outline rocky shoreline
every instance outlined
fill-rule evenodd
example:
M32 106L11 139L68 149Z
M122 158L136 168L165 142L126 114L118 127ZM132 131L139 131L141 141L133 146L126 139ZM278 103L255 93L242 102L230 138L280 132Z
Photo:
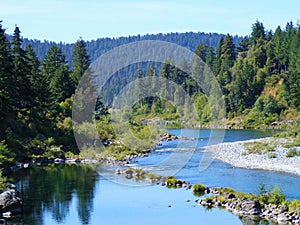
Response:
M210 188L200 184L195 184L193 185L182 180L178 180L173 177L166 177L150 173L137 168L128 168L126 169L116 169L115 174L118 175L122 175L128 179L143 180L150 183L168 187L171 188L184 188L187 190L192 189L195 196L203 196L202 198L195 200L195 203L207 208L222 208L238 216L243 220L258 220L263 219L275 221L281 224L300 224L300 211L299 202L285 201L285 197L281 194L276 192L266 192L259 195L237 192L230 188Z
M290 209L287 205L281 204L261 204L257 198L257 196L252 196L248 193L249 197L239 196L233 192L229 191L229 192L226 191L222 192L222 188L217 189L212 188L208 190L214 195L203 199L196 200L196 203L207 208L213 208L211 207L219 208L223 208L236 215L242 218L247 217L253 219L261 218L278 222L280 224L300 224L300 208L294 209ZM270 197L266 193L266 197Z
M232 166L237 167L251 169L258 169L274 171L290 173L297 175L300 175L300 156L290 157L285 157L290 148L284 148L283 146L288 140L284 138L279 139L269 138L263 138L259 139L245 141L222 143L221 144L208 146L205 151L213 152L213 157L220 160L232 165ZM268 153L260 154L247 154L247 151L244 145L246 143L257 142L257 141L271 144L275 145L274 151L271 152L274 157L269 157Z

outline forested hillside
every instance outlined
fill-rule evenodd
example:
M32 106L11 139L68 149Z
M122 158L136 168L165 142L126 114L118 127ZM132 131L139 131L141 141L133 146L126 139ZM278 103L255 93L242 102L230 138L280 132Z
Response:
M89 66L91 61L104 52L109 50L116 46L138 40L156 39L174 42L192 49L211 69L220 83L226 105L227 124L231 126L238 125L248 128L267 127L273 124L291 124L297 122L300 108L300 28L289 22L285 28L278 27L274 32L266 30L261 22L257 21L252 27L252 33L247 37L241 39L236 36L226 35L196 33L147 35L113 39L108 38L87 42L80 40L74 44L57 44L49 42L31 41L21 38L21 30L16 26L13 36L8 36L0 24L0 169L21 161L27 161L41 156L52 157L60 157L60 152L53 151L53 146L60 146L66 152L79 154L73 135L71 113L75 89L84 72ZM181 101L187 108L177 109L166 100L153 97L144 99L132 108L130 121L132 129L136 131L137 135L143 136L144 131L140 122L143 117L159 117L164 120L173 121L175 125L195 126L209 124L212 114L206 97L190 76L176 67L170 65L170 58L160 65L148 63L140 65L135 65L116 74L106 85L100 99L109 105L113 96L119 92L128 82L138 77L151 76L159 76L173 81L181 86L191 97L198 113L196 121L184 99L180 99L166 87L164 95L168 94L175 101ZM99 134L102 141L115 138L106 106L102 104L99 97L95 112L95 117ZM183 61L180 67L193 74L197 65ZM90 124L83 124L76 132L84 134L88 133ZM184 124L179 116L180 111L184 112ZM117 154L121 154L122 148L118 148Z
M196 33L192 32L185 32L187 33L150 34L125 37L111 38L100 38L96 40L86 41L86 48L92 62L98 58L102 54L118 46L129 43L142 40L157 40L166 41L178 44L182 46L186 47L192 51L201 43L211 47L216 48L221 38L222 38L226 35L214 33L206 33L200 32ZM58 46L61 50L70 66L72 65L72 57L75 45L74 43L57 43L49 41L31 40L24 38L22 40L22 47L25 48L30 44L33 48L36 54L39 59L43 60L49 49L54 45ZM233 42L237 45L242 38L236 35L233 38ZM11 40L11 35L7 37Z
M262 23L257 21L252 27L252 33L248 37L244 37L238 45L234 44L233 37L229 34L221 39L216 50L202 43L196 47L195 53L208 65L215 75L221 87L226 106L227 124L230 127L263 128L274 126L283 126L296 123L300 106L300 31L299 26L294 26L292 22L288 23L285 28L278 27L275 32L267 31ZM192 115L185 114L185 119L190 126L209 123L211 116L210 108L206 97L203 92L187 74L165 61L159 73L161 76L171 80L182 86L192 97L198 112L199 120L191 121ZM148 99L148 102L144 103L142 109L136 109L135 115L142 115L146 113L155 114L158 112L163 112L168 114L165 118L176 117L169 115L172 110L160 100L154 99ZM197 75L196 64L184 65L191 73ZM141 75L142 77L153 73L149 67L149 71ZM171 96L175 93L168 93L176 103L176 96ZM116 87L119 85L115 82L111 87Z

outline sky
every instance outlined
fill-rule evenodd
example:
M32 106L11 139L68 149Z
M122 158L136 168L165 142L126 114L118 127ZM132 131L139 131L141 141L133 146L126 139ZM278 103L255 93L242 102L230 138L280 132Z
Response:
M0 0L0 19L7 33L12 34L16 24L20 29L23 37L34 39L45 40L68 43L72 43L81 38L85 40L92 40L104 37L114 37L161 33L195 31L193 32L219 33L236 35L249 35L251 32L251 26L257 20L263 23L267 30L275 30L278 25L284 28L288 21L293 21L295 25L300 19L300 0L294 0L180 0L159 0L68 0Z

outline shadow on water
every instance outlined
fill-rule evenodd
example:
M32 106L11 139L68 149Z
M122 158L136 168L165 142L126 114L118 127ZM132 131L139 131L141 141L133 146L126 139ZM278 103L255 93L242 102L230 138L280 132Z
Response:
M81 224L89 224L91 213L93 210L93 202L95 187L98 176L95 169L90 166L68 165L55 165L57 166L39 167L35 167L25 170L16 171L10 176L15 180L18 190L19 190L24 202L22 215L15 217L11 220L12 224L25 224L30 225L37 224L41 225L46 224L43 216L46 211L52 214L52 218L58 223L64 223L64 221L69 215L71 209L74 203L77 210L78 218ZM73 201L76 196L77 202Z

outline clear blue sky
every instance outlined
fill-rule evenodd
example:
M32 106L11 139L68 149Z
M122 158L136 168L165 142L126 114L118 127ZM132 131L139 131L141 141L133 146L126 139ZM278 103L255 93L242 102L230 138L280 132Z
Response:
M300 0L294 0L197 0L168 0L164 1L152 0L109 0L105 1L101 0L0 0L0 20L3 20L2 25L7 29L7 33L12 33L16 24L20 27L23 37L32 38L43 40L60 41L69 43L74 42L81 37L86 40L90 40L102 37L116 37L140 34L194 31L225 33L243 35L247 35L251 33L251 25L257 20L261 21L268 30L275 30L278 25L285 27L287 21L292 21L296 24L300 17Z

